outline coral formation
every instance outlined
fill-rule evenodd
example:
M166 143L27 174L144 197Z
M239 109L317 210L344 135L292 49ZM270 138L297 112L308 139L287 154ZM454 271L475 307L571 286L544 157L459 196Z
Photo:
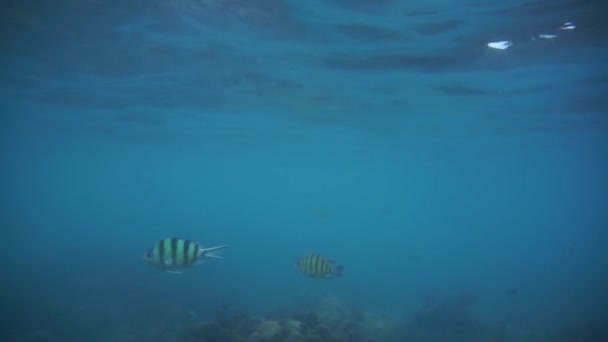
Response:
M581 341L597 342L606 340L605 330L594 322L553 336L544 336L530 331L514 329L504 324L491 324L477 320L473 316L471 310L477 301L475 297L466 294L444 298L434 298L426 302L409 318L400 322L387 319L370 312L363 312L346 304L336 296L329 296L321 299L318 304L305 310L288 311L283 309L278 313L264 317L248 316L242 313L227 315L222 309L215 320L194 325L185 330L182 341L187 342L250 342L356 342L360 341L371 342L375 341L388 342L396 341L433 342L453 341L458 342L516 342Z
M389 341L392 325L378 316L365 314L348 306L338 298L333 295L322 299L313 310L297 312L281 317L271 318L249 317L239 314L235 315L229 319L222 317L212 322L207 322L191 327L185 334L183 339L187 342L234 341L251 341L255 342L270 341L301 342L311 342L322 341L326 342L351 341ZM383 336L379 339L373 336Z
M253 342L260 341L271 341L277 337L282 330L281 324L276 321L268 320L263 320L258 324L253 333L251 333L248 340Z

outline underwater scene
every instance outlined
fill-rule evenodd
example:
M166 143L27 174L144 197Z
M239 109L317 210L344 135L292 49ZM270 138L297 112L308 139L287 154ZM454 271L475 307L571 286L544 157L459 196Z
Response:
M0 252L4 267L0 290L0 341L13 342L374 342L607 342L608 330L608 2L597 0L409 0L4 0L0 12L0 162L0 225L4 239Z

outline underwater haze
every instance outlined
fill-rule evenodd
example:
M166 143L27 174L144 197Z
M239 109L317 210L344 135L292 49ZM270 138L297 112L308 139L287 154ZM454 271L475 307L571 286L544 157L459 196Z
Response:
M518 341L608 342L608 46L605 1L391 0L82 0L8 0L0 8L1 207L3 277L0 286L0 340L13 342L369 341ZM171 237L188 239L205 247L228 245L221 261L209 260L175 274L150 266L143 256L159 240ZM302 273L295 263L311 252L344 266L343 277L315 278Z

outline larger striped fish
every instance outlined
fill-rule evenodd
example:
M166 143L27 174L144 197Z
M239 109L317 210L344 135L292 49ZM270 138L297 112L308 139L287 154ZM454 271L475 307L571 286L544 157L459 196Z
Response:
M330 278L335 276L340 277L342 276L343 266L341 265L336 265L334 261L325 257L319 255L317 254L311 253L304 256L296 263L298 270L310 277L319 278Z
M153 265L163 270L176 273L180 270L202 262L207 259L224 260L216 253L221 250L227 248L227 246L220 246L208 248L203 248L198 243L185 239L172 237L160 240L153 245L144 256L144 259Z

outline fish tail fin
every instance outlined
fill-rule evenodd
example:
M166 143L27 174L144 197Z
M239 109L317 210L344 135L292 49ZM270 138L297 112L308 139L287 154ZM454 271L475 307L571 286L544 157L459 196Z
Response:
M201 248L202 256L204 258L208 258L216 260L223 261L224 259L219 255L221 250L222 250L228 247L229 246L223 245L225 246L221 246L206 248Z
M335 276L338 277L342 277L343 275L344 266L342 265L336 265L334 271Z

